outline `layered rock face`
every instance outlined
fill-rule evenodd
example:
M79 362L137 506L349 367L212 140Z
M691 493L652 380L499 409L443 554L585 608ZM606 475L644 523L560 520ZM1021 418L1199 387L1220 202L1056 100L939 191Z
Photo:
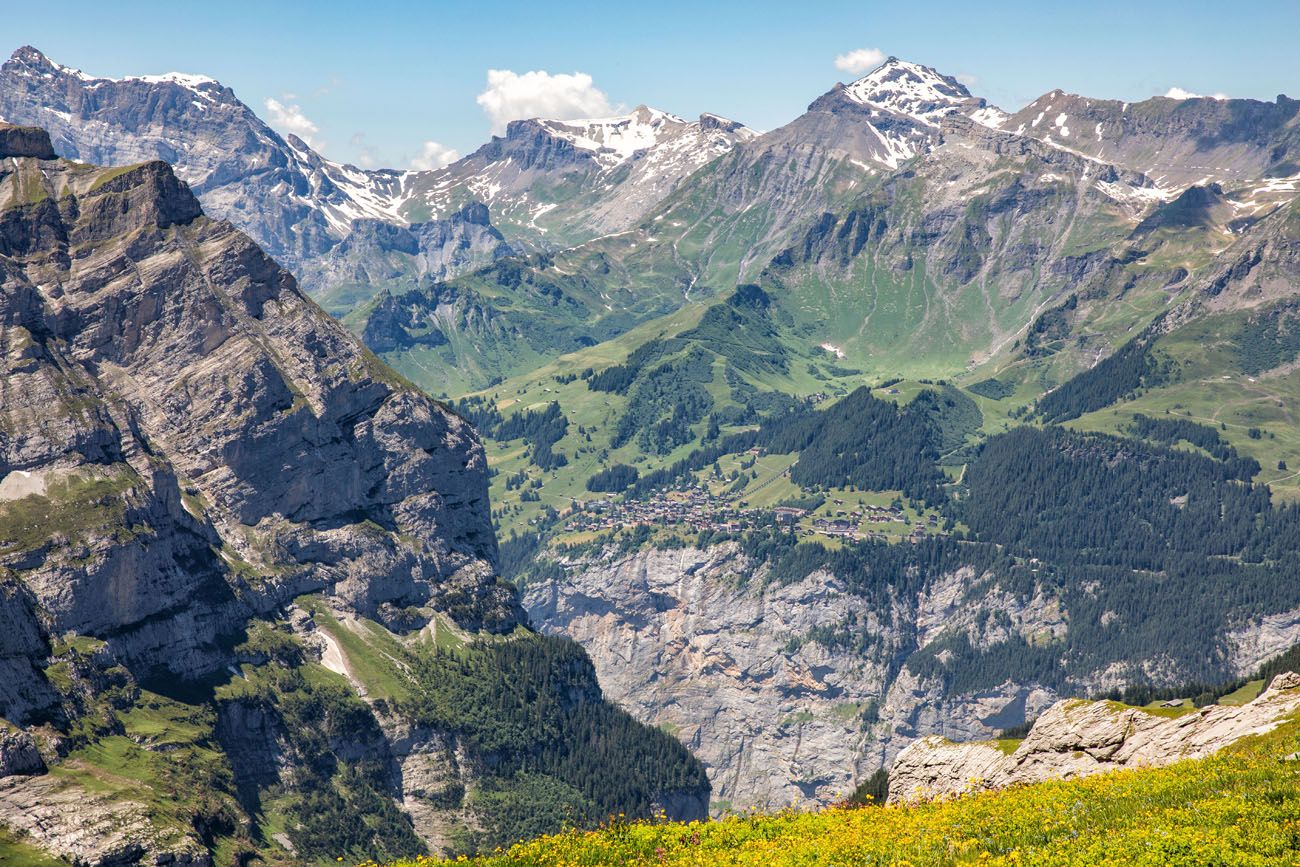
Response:
M1069 700L1056 703L1036 721L1025 739L1018 744L956 743L932 736L918 740L900 753L890 773L889 802L911 802L1052 779L1069 779L1123 768L1165 765L1179 760L1204 757L1244 738L1269 732L1300 710L1300 675L1289 673L1276 676L1265 692L1244 706L1211 706L1174 715L1112 703Z
M1234 185L1263 178L1293 176L1300 172L1300 101L1280 96L1273 102L1205 97L1182 99L1158 97L1131 104L1113 100L1095 99L1055 89L1019 110L1002 127L1109 163L1139 170L1159 179L1164 186L1177 189L1211 180Z
M793 584L776 584L732 542L706 549L647 550L628 555L597 556L568 563L565 579L529 583L523 601L538 628L576 639L590 653L606 693L644 721L672 730L705 764L712 784L715 810L826 805L843 798L917 736L938 733L957 738L987 737L1051 705L1057 695L1032 683L1006 684L967 695L951 695L941 684L922 682L898 663L950 627L975 624L982 611L1010 611L1013 631L1048 635L1064 627L1058 608L1044 597L1027 604L995 589L975 601L965 598L976 577L968 571L935 577L920 596L896 599L885 609L870 609L835 577L820 570ZM870 637L870 648L835 642L833 635L860 630ZM1005 634L988 634L988 641L1005 640Z
M822 806L837 802L880 767L941 792L974 776L996 782L1154 761L1170 743L1184 743L1187 756L1216 747L1225 731L1248 733L1300 706L1300 693L1282 681L1250 708L1220 708L1175 719L1104 703L1072 701L1030 677L974 688L953 684L909 663L944 650L953 635L965 635L974 648L995 651L1009 641L1060 642L1067 640L1070 615L1051 584L1016 589L1014 577L965 568L920 576L913 591L886 590L883 599L860 596L833 574L819 569L790 584L779 580L730 541L706 548L648 549L628 554L610 550L562 561L565 574L527 583L523 600L533 622L542 630L574 638L588 650L607 694L642 720L676 734L704 762L713 786L713 811ZM1086 675L1070 689L1073 694L1094 694L1127 684L1132 673L1115 665ZM1252 627L1252 667L1292 645L1288 636ZM1039 726L1010 759L991 738L1035 718ZM1060 733L1085 730L1075 741Z
M469 423L398 377L298 290L295 280L231 224L206 218L188 187L161 161L108 169L56 159L43 130L0 125L0 635L0 825L59 857L88 865L210 863L224 845L242 861L257 854L297 863L348 848L391 855L464 849L468 836L502 821L473 798L496 759L458 740L471 713L452 696L437 723L415 724L419 709L396 701L420 688L413 673L434 643L461 646L480 632L510 632L526 622L514 588L497 577L483 448ZM672 749L663 766L697 783L650 792L679 816L703 815L707 789L698 765L676 744L659 735ZM581 692L554 700L600 707L602 694L579 650ZM632 740L644 735L617 713L607 726ZM287 810L282 832L262 831L263 814ZM317 818L325 808L357 821L352 831ZM618 774L618 749L591 773Z
M4 660L20 660L43 635L70 632L102 638L134 671L197 675L223 664L217 638L241 618L304 592L324 590L372 617L394 606L432 604L471 627L508 628L520 619L511 593L494 579L495 541L489 517L483 448L468 424L398 380L299 292L292 278L235 228L205 218L189 189L161 162L107 170L49 158L49 140L36 133L9 128L0 132L5 161L0 171L0 314L5 365L0 415L0 560L6 569ZM6 678L0 713L13 720L40 700L37 685Z

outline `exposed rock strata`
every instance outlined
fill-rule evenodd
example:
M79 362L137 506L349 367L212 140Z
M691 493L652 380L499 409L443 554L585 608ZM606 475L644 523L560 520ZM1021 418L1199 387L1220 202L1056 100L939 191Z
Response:
M1046 708L1057 696L1032 684L1006 684L971 695L953 696L897 667L897 659L947 628L973 626L981 607L1010 611L1014 629L1041 635L1061 628L1060 612L1047 598L1023 602L994 589L977 605L965 598L978 577L968 572L937 577L921 598L897 599L887 611L869 611L838 579L820 570L788 586L773 583L732 542L702 550L690 548L584 558L569 564L566 579L529 584L523 601L538 628L576 639L589 652L606 693L641 720L673 731L707 765L716 809L828 804L842 798L916 736L935 733L964 738L986 737ZM860 629L867 648L838 644L826 636ZM1005 640L1005 635L990 633L985 640Z
M375 619L437 609L469 629L508 630L523 619L513 590L496 577L483 450L470 424L397 378L300 292L293 278L230 224L206 219L190 190L161 162L106 169L55 159L41 131L0 125L0 597L0 717L24 728L0 734L0 812L6 824L53 853L83 863L206 863L208 850L201 838L127 796L93 793L67 774L44 773L76 748L44 724L78 718L98 701L123 710L140 694L139 682L169 684L230 670L236 661L230 649L250 618L270 613L302 593L321 593L337 608ZM277 720L266 708L224 701L214 736L236 770L236 786L255 788L293 775ZM394 756L385 741L335 744L336 754L347 761Z

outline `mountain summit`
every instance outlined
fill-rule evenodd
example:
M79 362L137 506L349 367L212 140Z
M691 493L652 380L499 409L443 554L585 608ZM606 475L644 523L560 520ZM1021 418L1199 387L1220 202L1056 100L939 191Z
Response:
M1007 115L974 95L955 78L942 74L930 67L890 57L886 62L844 88L845 95L856 102L908 116L923 123L938 125L942 118L956 114L963 114L991 127L999 127Z

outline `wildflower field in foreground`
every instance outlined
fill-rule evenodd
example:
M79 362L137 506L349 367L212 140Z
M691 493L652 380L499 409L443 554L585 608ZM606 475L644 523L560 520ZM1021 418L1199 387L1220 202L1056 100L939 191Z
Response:
M819 812L745 816L701 823L614 823L600 830L549 835L467 862L490 867L525 865L823 865L1085 865L1108 864L1173 865L1300 865L1300 761L1285 758L1300 748L1300 724L1291 722L1271 734L1246 740L1215 756L1161 768L1124 771L1073 781L1050 782L915 807L830 808ZM442 863L433 858L398 863L402 867Z

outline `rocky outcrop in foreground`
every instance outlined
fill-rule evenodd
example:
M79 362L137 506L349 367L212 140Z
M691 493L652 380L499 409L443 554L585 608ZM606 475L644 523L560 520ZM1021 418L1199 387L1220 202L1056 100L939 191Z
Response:
M900 753L890 774L889 802L912 802L1019 784L1080 777L1123 768L1158 766L1180 760L1204 757L1246 737L1267 733L1300 711L1300 674L1286 673L1275 677L1266 691L1250 703L1240 706L1214 705L1188 712L1131 707L1108 701L1062 700L1039 718L1023 741L954 743L935 736L920 739Z

